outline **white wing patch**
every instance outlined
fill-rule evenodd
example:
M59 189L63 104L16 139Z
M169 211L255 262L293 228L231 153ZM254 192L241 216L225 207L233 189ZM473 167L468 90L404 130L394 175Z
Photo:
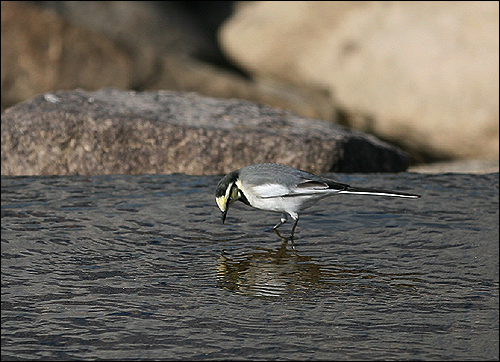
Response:
M263 184L265 185L252 186L252 187L254 191L253 192L263 198L267 198L278 197L287 195L291 193L289 188L280 184Z
M328 189L328 185L317 182L305 182L300 184L292 190L290 188L280 184L269 184L254 186L252 188L254 193L259 195L261 198L265 198L282 197L296 195L311 195L326 192L324 191L331 192L333 191Z

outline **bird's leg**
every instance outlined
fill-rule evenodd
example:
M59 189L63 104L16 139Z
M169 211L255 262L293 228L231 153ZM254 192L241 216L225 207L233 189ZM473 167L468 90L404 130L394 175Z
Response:
M283 214L283 215L280 220L280 222L273 227L274 232L278 235L281 239L286 240L278 231L277 228L285 223L286 223L287 219L287 214Z
M294 216L294 223L292 227L291 234L291 238L293 244L293 241L295 229L297 225L299 219L298 214L295 218Z
M278 232L277 228L282 225L288 220L288 215L284 213L281 219L281 220L278 224L273 227L273 229L278 236L285 242L288 244L288 240L290 240L292 247L293 250L295 250L294 241L293 241L295 229L297 225L299 218L297 214L294 213L289 215L294 219L294 224L291 231L291 235L290 238L286 238L282 237L280 233Z
M287 215L285 214L284 213L280 220L281 221L272 228L275 230L282 225L287 222Z

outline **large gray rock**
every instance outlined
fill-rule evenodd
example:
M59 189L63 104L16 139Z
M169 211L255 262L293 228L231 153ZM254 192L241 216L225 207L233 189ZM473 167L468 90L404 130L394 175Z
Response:
M499 2L276 2L256 1L243 3L235 14L221 29L221 43L228 55L257 79L276 79L296 84L323 86L334 96L336 105L345 111L345 124L401 145L416 158L436 160L464 158L498 158L499 136Z
M407 170L409 162L408 156L398 149L369 136L349 130L329 122L304 118L287 111L257 104L248 101L206 98L193 93L167 92L148 92L140 93L111 90L94 92L79 91L48 93L18 104L3 112L1 118L1 175L133 174L182 172L189 174L222 174L246 165L261 162L276 162L318 173L331 171L350 172L394 172Z

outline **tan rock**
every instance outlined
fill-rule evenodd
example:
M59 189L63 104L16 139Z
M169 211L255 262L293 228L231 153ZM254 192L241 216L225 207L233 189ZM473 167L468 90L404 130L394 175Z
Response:
M133 59L125 48L114 43L108 39L77 27L71 26L51 11L20 2L2 2L1 25L2 29L1 54L1 70L2 109L23 100L48 91L81 88L95 90L110 86L125 89L132 87L140 77L144 78L148 76L140 72L145 67L153 68L154 59L144 51L140 59Z
M425 159L474 158L498 158L499 136L499 2L246 2L221 30L220 37L223 47L229 56L259 79L273 78L298 84L308 84L328 88L345 115L347 124L398 144L418 158Z
M217 47L208 41L209 36L194 25L195 19L190 19L173 3L160 5L150 2L56 2L45 4L54 6L51 11L27 2L2 2L2 22L1 103L2 109L45 92L76 89L96 90L105 87L140 90L158 90L162 89L197 92L216 97L247 99L277 107L289 109L307 117L334 120L336 113L328 93L317 87L301 87L276 81L264 83L255 82L240 75L196 59L192 54L201 53L210 58L216 57Z

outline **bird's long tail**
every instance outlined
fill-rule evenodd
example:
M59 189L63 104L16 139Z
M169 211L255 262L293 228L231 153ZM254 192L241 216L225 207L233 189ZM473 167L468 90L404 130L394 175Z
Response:
M380 190L374 189L362 188L352 187L347 188L347 189L339 191L340 195L341 193L356 194L370 195L389 196L395 197L414 198L419 198L422 196L415 194L405 193L397 191Z

